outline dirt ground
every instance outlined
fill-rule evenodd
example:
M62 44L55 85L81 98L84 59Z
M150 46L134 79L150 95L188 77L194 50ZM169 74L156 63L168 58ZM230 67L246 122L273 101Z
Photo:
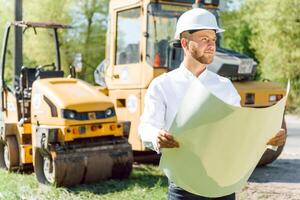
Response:
M288 117L287 126L288 124L288 140L287 145L280 157L274 162L266 167L258 168L256 169L250 178L247 186L241 191L237 193L237 200L242 200L300 200L300 152L299 150L300 146L300 142L298 142L300 139L300 119L292 116L293 117Z

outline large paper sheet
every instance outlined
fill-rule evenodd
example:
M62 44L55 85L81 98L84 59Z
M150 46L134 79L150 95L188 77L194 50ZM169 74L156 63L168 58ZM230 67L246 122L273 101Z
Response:
M230 194L243 188L265 150L267 141L277 133L281 127L287 96L287 95L274 105L267 108L242 108L229 105L224 102L213 95L202 85L200 81L196 80L190 85L170 130L180 145L180 148L172 149L163 149L160 163L160 167L169 179L177 185L189 192L203 196L210 197L218 197Z

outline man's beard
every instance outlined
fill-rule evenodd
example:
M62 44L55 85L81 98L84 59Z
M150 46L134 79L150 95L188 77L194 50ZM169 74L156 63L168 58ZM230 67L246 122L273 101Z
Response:
M199 62L203 64L208 64L212 63L214 56L215 55L210 55L206 56L206 55L199 56L196 54L192 54L192 57L195 59Z
M204 55L199 56L199 44L196 43L196 42L190 41L192 42L190 48L190 54L194 59L203 64L208 64L212 63L213 59L215 55L215 50L214 53L211 54L207 53L202 54Z

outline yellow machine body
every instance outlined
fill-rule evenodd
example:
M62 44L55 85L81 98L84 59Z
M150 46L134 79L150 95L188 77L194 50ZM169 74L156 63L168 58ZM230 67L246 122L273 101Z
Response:
M97 119L97 112L101 112L114 107L110 99L92 86L85 82L78 79L64 78L50 78L48 79L42 79L34 82L32 92L32 98L31 117L33 126L44 126L58 128L59 130L58 134L59 142L66 142L81 138L86 138L106 136L123 136L123 131L122 124L118 124L116 115L108 118ZM86 118L78 120L76 119L65 119L62 110L66 109L84 114ZM80 129L84 130L83 133Z
M114 104L118 118L123 121L130 121L131 125L129 137L129 141L132 145L134 151L148 151L142 143L138 134L138 126L143 109L144 97L148 87L152 80L159 75L168 71L166 67L155 66L155 61L148 60L147 45L147 40L149 36L148 30L149 20L158 20L148 16L148 8L151 3L155 3L165 9L174 11L174 13L181 12L191 9L191 1L184 1L188 3L179 3L183 1L125 0L111 0L109 8L109 17L106 47L106 55L105 64L103 68L105 82L107 89L105 93L110 97ZM285 90L278 84L270 82L246 81L233 81L234 85L241 96L241 105L249 107L266 107L272 105L285 95ZM135 43L130 44L131 49L122 47L122 41L126 41L124 36L127 24L127 27L136 38ZM120 61L123 53L125 53L137 56L133 61ZM171 28L174 33L175 28L166 24L165 31L169 31ZM215 8L215 5L207 5L207 9ZM130 50L135 49L135 51Z
M15 70L14 76L15 80L13 88L9 86L2 74L1 81L1 101L0 146L0 167L9 170L21 170L34 167L35 174L39 182L54 184L58 186L71 186L83 183L90 183L113 178L123 179L129 176L132 170L133 158L132 148L124 134L124 126L122 122L118 122L114 106L109 97L103 93L102 89L93 86L84 81L74 78L64 78L64 72L60 70L60 64L50 64L51 70L45 70L50 65L42 65L36 68L23 67L19 70ZM53 29L56 44L58 44L57 29L69 27L58 23L18 22L7 26L6 31L1 66L1 70L5 72L6 68L5 62L10 26L45 28ZM58 45L56 45L56 55L59 55Z

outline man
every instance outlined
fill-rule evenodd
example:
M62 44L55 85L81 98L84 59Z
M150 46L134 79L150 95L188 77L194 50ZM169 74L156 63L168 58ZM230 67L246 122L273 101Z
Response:
M215 54L216 48L216 33L224 31L218 27L215 16L207 10L199 8L195 8L186 12L179 18L176 29L175 39L180 39L181 44L184 51L184 58L179 68L155 78L150 85L145 97L144 113L141 117L141 122L139 128L139 133L145 146L159 152L161 148L177 148L181 146L168 131L173 121L189 85L194 79L198 79L210 92L227 103L236 106L240 106L240 97L230 80L220 76L206 69L207 64L211 63ZM169 185L168 200L211 199L190 193L171 183ZM278 146L283 144L286 134L282 128L277 135L268 142L268 144ZM227 196L221 197L216 199L228 200L235 199L235 193Z

